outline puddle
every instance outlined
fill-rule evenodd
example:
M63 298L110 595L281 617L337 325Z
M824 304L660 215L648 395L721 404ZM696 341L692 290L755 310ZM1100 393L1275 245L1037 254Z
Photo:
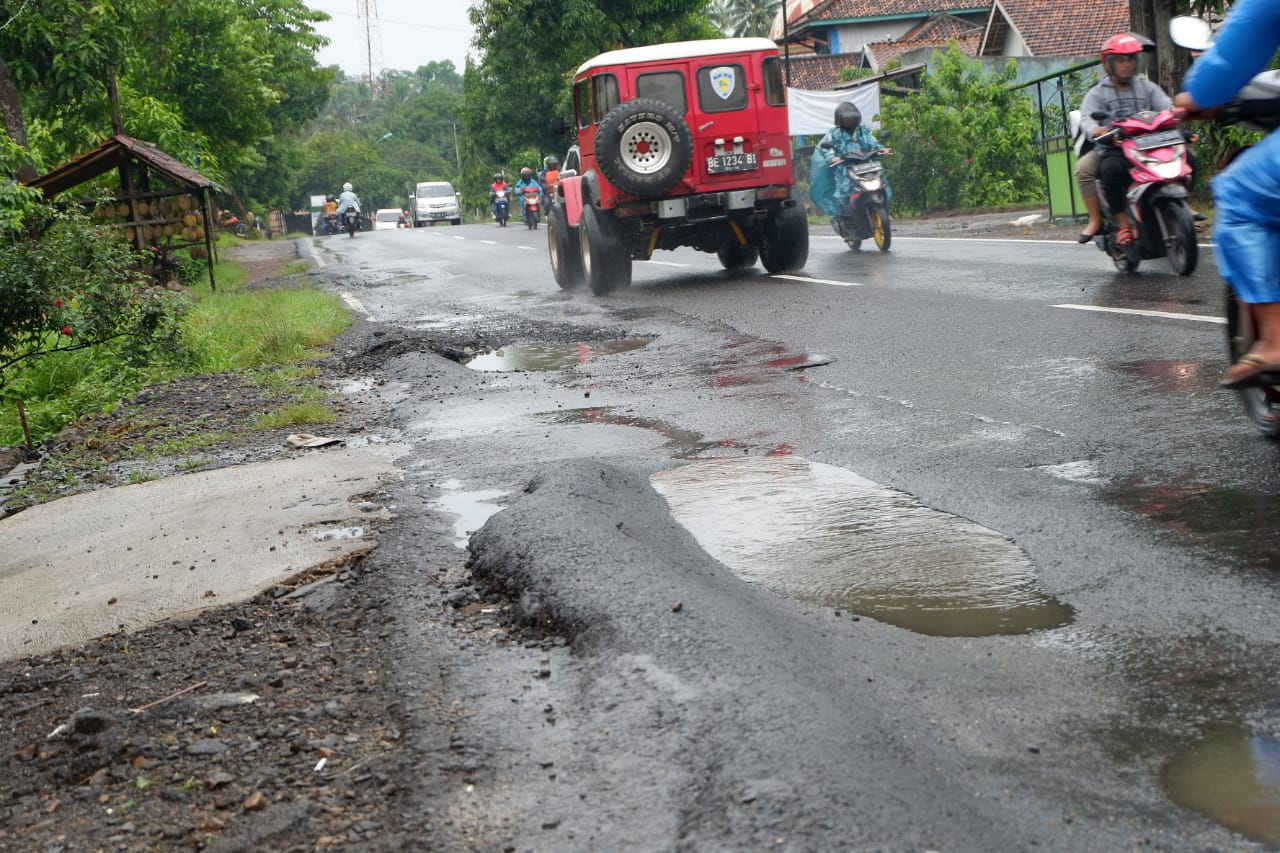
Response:
M983 636L1024 633L1067 625L1075 618L1073 608L1039 591L1034 570L1023 552L1003 535L956 516L929 509L907 494L888 489L844 469L785 455L762 458L711 459L654 474L653 487L666 498L675 518L691 531L702 547L744 579L797 599L849 611L930 636Z
M489 372L535 371L555 371L565 369L601 356L632 351L646 346L653 338L636 338L592 343L543 343L513 344L490 353L480 355L466 362L466 366L475 370Z
M345 380L341 380L330 383L339 393L348 394L354 394L371 390L376 386L378 380L372 377L362 377L360 378Z
M616 426L630 426L655 432L667 439L664 447L675 448L679 454L690 454L701 450L709 446L701 434L677 427L664 421L623 414L610 407L592 407L542 413L538 416L558 424L600 424Z
M483 526L487 519L502 509L495 501L505 496L507 492L496 490L485 490L466 492L460 491L461 483L456 480L450 480L440 485L448 491L431 501L431 505L457 516L454 526L455 535L454 543L457 548L466 548L471 534Z
M1216 822L1253 839L1272 845L1280 845L1280 740L1262 735L1252 735L1236 725L1224 725L1210 732L1201 740L1168 762L1162 771L1162 783L1169 796L1177 803L1200 812Z

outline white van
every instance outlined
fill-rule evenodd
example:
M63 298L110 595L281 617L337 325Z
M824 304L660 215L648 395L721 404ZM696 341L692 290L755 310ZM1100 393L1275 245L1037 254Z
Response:
M447 220L456 226L461 224L460 198L448 181L435 181L416 184L412 205L414 225L418 227L431 223Z

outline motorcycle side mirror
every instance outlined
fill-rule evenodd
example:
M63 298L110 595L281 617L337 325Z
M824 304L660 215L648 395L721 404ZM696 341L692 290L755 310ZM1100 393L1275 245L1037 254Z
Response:
M891 130L880 128L877 132L880 141L886 141L893 135Z
M829 140L825 140L820 143L819 147L828 150L834 149L834 143Z
M1096 111L1091 114L1091 118L1096 121L1104 121L1109 118L1109 114L1105 112L1101 111Z
M1213 46L1213 31L1209 23L1200 18L1189 16L1178 16L1171 19L1169 23L1169 31L1170 37L1174 44L1192 51L1204 51Z

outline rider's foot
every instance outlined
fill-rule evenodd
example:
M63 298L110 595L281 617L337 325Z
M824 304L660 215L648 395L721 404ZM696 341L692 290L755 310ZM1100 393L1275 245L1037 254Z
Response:
M1100 219L1096 221L1089 221L1080 233L1078 239L1078 243L1088 243L1095 237L1102 228L1103 222Z

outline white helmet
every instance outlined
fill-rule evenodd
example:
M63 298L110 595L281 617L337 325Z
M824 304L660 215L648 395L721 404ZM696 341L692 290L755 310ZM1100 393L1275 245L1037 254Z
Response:
M345 182L342 186L343 191L348 192L353 191L353 185L349 182Z

